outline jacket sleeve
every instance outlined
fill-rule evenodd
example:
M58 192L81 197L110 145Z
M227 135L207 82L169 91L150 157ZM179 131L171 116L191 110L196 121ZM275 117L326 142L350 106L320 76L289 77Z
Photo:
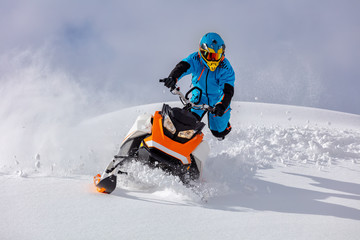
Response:
M221 100L217 103L222 103L225 108L226 110L230 104L232 98L234 94L234 87L231 85L227 83L225 83L224 86L223 94Z
M187 57L182 60L178 65L180 64L181 65L178 67L182 66L181 71L177 72L179 73L181 72L180 76L177 78L180 79L185 76L189 74L191 74L195 72L196 68L196 63L197 63L199 59L197 58L199 57L197 52L194 52Z
M171 72L169 75L169 77L172 77L178 80L190 67L190 65L189 63L185 61L180 61L182 62L179 62Z
M234 90L235 74L232 67L229 62L230 61L224 61L223 65L221 66L223 71L223 73L221 77L221 81L220 86L222 87L223 91L223 93L218 103L222 103L226 109L229 106L231 101L234 94Z

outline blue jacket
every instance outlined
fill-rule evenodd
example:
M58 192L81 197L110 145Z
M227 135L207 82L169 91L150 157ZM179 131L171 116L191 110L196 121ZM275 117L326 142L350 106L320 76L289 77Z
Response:
M190 68L186 72L182 74L179 78L180 80L184 75L192 74L192 82L193 86L199 87L202 91L201 104L207 104L213 106L222 100L224 93L223 94L224 85L226 83L234 87L235 74L231 65L229 61L225 58L218 66L215 71L210 71L204 64L201 60L198 52L194 52L184 59L182 60L190 64ZM198 95L198 91L193 91L193 101Z

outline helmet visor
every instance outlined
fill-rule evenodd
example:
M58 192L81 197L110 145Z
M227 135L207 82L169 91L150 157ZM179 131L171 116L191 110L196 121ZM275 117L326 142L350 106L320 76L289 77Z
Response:
M202 49L200 50L202 55L203 55L206 60L211 61L219 61L221 59L222 55L222 53L212 53Z

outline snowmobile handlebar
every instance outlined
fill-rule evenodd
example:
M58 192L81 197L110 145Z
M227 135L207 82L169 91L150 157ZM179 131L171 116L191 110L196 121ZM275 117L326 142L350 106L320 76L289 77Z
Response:
M202 90L198 87L194 87L187 91L188 92L184 95L180 90L180 86L179 88L176 84L174 86L170 88L170 92L175 95L178 95L185 108L190 109L192 108L195 109L207 111L211 113L213 113L215 108L206 104L201 104L199 105L201 98L202 94ZM199 95L198 101L194 103L190 101L189 96L190 92L191 94L193 90L197 90L200 92ZM164 82L164 79L160 79L159 82Z
M202 90L198 87L194 87L187 91L185 95L180 91L180 87L176 86L175 87L175 88L170 90L171 93L175 95L178 95L181 101L186 108L190 109L190 108L207 111L211 113L215 112L214 111L214 108L206 104L199 104L201 99L202 94ZM191 102L189 98L189 94L192 93L193 90L197 90L200 92L199 95L200 96L197 102Z

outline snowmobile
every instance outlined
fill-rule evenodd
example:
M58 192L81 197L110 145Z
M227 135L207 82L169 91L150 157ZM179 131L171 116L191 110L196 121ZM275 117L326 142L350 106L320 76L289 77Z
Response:
M202 128L206 125L192 113L190 109L200 109L206 111L213 112L214 108L205 104L197 105L201 102L202 90L197 87L191 88L185 95L181 92L179 87L175 86L169 90L173 95L178 95L184 108L172 107L164 103L161 111L156 111L153 115L149 114L143 114L138 117L127 135L123 141L118 152L111 161L104 171L102 175L98 174L94 177L94 183L98 192L109 194L115 190L117 182L117 177L119 174L126 175L129 173L124 170L124 165L134 161L138 161L153 168L159 168L167 173L178 177L186 185L201 178L204 162L208 156L209 150L209 145L203 138ZM192 101L188 96L192 95Z

